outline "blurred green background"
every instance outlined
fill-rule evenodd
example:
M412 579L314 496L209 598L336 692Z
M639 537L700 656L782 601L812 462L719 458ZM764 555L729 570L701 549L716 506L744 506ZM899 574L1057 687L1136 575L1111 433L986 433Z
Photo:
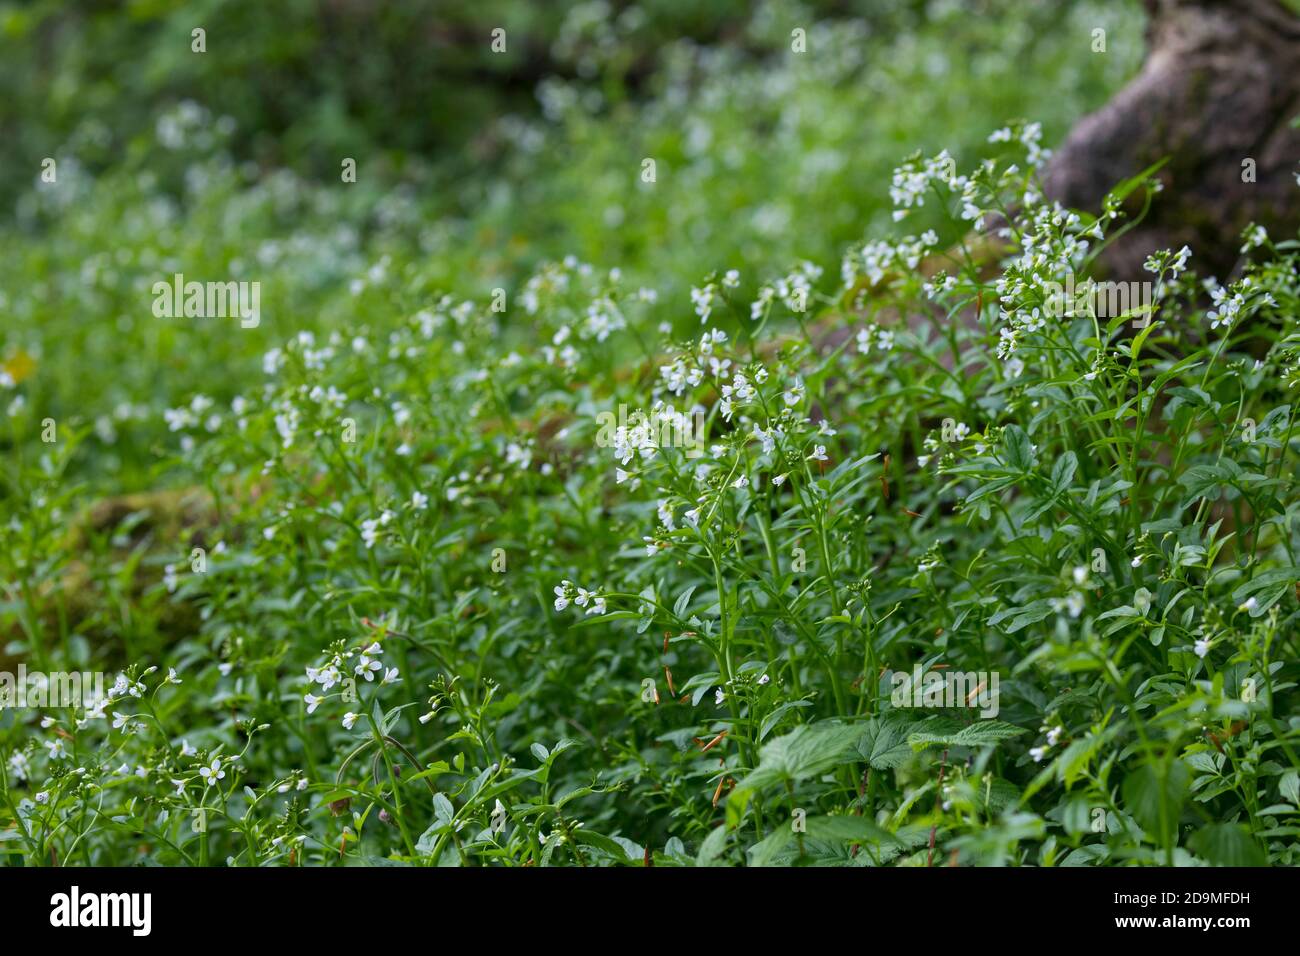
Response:
M167 436L161 412L199 391L224 401L261 382L261 354L302 328L379 336L444 292L485 298L498 285L515 293L538 263L571 254L658 290L657 322L697 329L688 292L709 271L736 268L757 282L808 258L834 275L847 242L900 231L888 220L890 170L910 152L948 149L964 163L978 156L990 132L1017 116L1042 121L1048 146L1125 82L1141 62L1143 18L1137 1L897 0L805 3L660 0L558 4L492 0L376 4L358 0L0 3L0 128L5 176L0 179L0 359L17 383L0 391L1 443L20 448L46 414L81 428L92 453L78 456L75 471L107 491L155 483ZM177 271L198 279L248 279L262 282L263 323L247 331L222 320L156 319L149 287ZM525 319L507 319L507 333L523 348L534 344ZM657 161L653 188L639 180L644 158ZM56 159L57 183L39 180L44 158ZM345 157L357 162L357 183L340 181ZM1105 54L1091 50L1096 27L1108 33ZM205 29L206 53L192 52L193 29ZM492 30L505 29L506 52L492 52ZM791 50L795 29L806 32L806 53Z

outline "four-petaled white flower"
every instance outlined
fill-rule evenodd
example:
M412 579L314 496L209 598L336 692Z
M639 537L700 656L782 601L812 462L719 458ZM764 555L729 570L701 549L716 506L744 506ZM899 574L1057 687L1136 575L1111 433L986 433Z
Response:
M216 781L225 778L225 773L221 766L220 758L214 758L209 766L201 766L199 772L204 781L207 786L214 785Z

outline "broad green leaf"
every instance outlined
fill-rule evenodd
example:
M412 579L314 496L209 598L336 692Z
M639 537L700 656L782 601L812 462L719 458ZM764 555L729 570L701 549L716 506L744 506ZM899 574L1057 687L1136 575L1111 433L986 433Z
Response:
M1266 855L1258 843L1242 825L1233 823L1216 823L1206 824L1192 835L1188 842L1189 847L1201 857L1217 866L1236 867L1256 867L1268 865Z
M1175 760L1167 767L1160 764L1145 764L1127 775L1123 785L1123 795L1126 808L1147 832L1162 835L1162 842L1167 842L1172 836L1188 792L1190 773L1186 764L1180 760Z
M775 783L808 779L832 769L851 753L861 734L861 727L827 722L799 726L790 733L774 739L761 748L758 767L742 780L732 793L757 790Z

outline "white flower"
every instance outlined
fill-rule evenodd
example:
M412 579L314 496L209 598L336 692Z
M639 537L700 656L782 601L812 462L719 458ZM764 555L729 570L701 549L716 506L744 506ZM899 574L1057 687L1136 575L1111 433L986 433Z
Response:
M1066 598L1066 607L1069 613L1072 618L1078 618L1081 614L1084 608L1084 598L1082 594L1076 591L1072 591Z
M343 716L342 721L343 727L348 730L351 730L359 718L360 714L349 712Z
M411 508L418 511L426 510L428 501L428 497L424 494L417 490L413 492L410 504Z
M318 670L314 668L308 667L307 672L308 679L321 684L322 690L327 691L340 681L342 676L337 667L333 662L326 667Z
M113 718L112 725L113 729L119 729L126 725L130 717L113 711Z
M23 752L14 752L9 759L9 765L16 780L21 782L27 779L29 774L30 766L28 757Z
M377 541L379 536L381 523L380 519L367 519L362 521L361 526L361 532L364 543L367 549L372 549Z
M507 445L505 452L506 463L516 465L522 470L527 470L531 462L532 453L528 447L512 442Z
M1245 241L1240 250L1240 252L1244 254L1249 252L1253 249L1263 246L1268 240L1268 236L1264 227L1253 223L1252 227L1247 229L1245 233Z
M716 287L710 283L702 288L691 288L691 300L695 307L695 312L700 318L702 323L708 319L712 311L713 302L716 292Z
M204 780L206 785L212 786L216 781L225 778L225 772L222 770L220 760L214 757L210 766L202 766L199 771L200 775Z
M555 586L552 590L556 596L554 603L554 607L557 612L563 611L569 605L570 601L568 594L568 586L569 582L565 581L564 584Z
M715 689L715 705L720 706L723 704L726 695L721 687Z
M808 456L809 460L823 461L827 461L826 448L824 445L815 445L813 453Z
M325 698L308 693L303 697L307 705L307 713L311 715L324 700Z
M1210 643L1208 639L1204 638L1200 638L1195 643L1193 650L1198 658L1205 658L1210 648Z

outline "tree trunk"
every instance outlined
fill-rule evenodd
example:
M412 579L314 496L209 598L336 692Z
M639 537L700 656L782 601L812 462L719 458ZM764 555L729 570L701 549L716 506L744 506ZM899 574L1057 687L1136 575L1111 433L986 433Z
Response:
M1097 211L1105 194L1117 183L1168 157L1159 177L1163 186L1143 224L1116 242L1102 264L1117 279L1139 280L1145 257L1156 249L1191 246L1197 272L1225 279L1239 261L1240 231L1253 221L1265 226L1273 237L1293 237L1300 222L1300 129L1292 123L1300 114L1300 19L1277 0L1147 0L1149 55L1139 75L1101 109L1079 121L1050 162L1044 176L1047 195L1069 207Z

